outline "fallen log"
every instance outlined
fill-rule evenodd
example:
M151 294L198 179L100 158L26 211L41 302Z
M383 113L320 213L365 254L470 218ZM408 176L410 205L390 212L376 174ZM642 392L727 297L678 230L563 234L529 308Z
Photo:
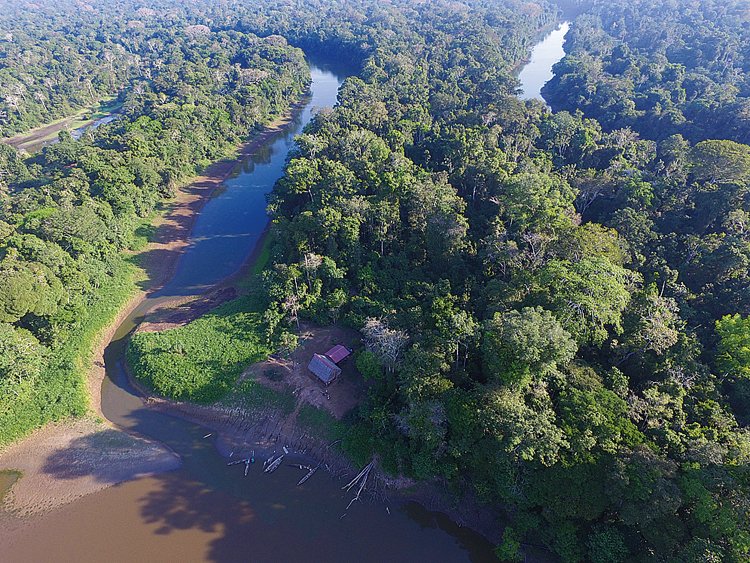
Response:
M346 507L347 512L354 502L359 500L362 492L366 485L371 471L374 466L375 462L373 459L345 488L345 490L351 489L355 484L359 483L359 488L355 496Z
M351 489L354 485L358 483L361 478L371 469L374 464L374 461L372 461L359 472L356 477L341 489L343 490L347 490Z

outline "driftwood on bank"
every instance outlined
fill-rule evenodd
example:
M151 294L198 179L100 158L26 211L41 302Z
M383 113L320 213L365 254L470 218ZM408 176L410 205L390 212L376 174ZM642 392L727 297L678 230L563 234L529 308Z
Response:
M347 511L354 502L359 500L360 496L366 485L371 471L375 465L375 461L373 460L359 472L355 478L342 488L342 490L348 491L358 484L360 485L355 496L346 507Z

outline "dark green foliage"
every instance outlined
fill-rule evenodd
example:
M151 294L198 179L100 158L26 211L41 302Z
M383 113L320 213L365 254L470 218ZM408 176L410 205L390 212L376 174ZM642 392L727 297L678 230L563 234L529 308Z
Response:
M64 341L51 348L43 346L22 330L14 329L25 343L23 363L9 364L18 357L18 351L14 352L14 346L6 340L0 346L0 371L3 375L0 385L0 444L5 444L24 435L47 422L85 414L88 407L88 401L84 377L88 370L96 339L104 328L114 319L122 306L135 290L135 269L128 263L119 258L114 258L104 283L95 294L88 295L79 314L65 326Z
M356 463L367 463L375 453L385 471L444 481L508 513L513 521L497 553L512 560L525 540L546 545L565 561L745 561L750 553L750 449L745 320L750 314L750 222L748 162L748 12L741 2L578 1L567 52L546 92L556 112L516 98L513 67L523 60L539 31L556 19L552 6L511 0L451 2L281 0L275 3L170 5L171 17L181 24L210 21L212 27L157 31L159 17L138 14L143 26L115 36L106 32L129 10L128 1L113 8L101 36L141 54L150 75L124 78L123 118L77 144L66 137L38 158L24 160L3 148L3 268L15 293L0 296L0 321L13 325L13 342L32 334L44 345L57 341L83 300L107 279L98 267L131 242L133 230L164 194L246 131L285 105L304 87L304 64L276 33L315 52L349 58L361 70L341 87L337 108L319 113L302 137L268 203L273 222L262 286L264 309L256 314L238 310L183 329L187 343L169 334L141 338L165 343L158 357L175 359L177 378L155 360L154 380L170 393L292 410L291 400L247 380L231 390L239 369L283 336L304 317L324 323L344 322L362 330L367 349L354 360L368 380L367 397L344 425L318 411L302 409L301 421L328 437L342 436L342 447ZM233 341L249 341L240 351L217 330L235 331ZM67 303L58 288L77 288ZM196 362L181 359L188 342Z
M748 554L745 472L733 469L747 454L748 435L737 427L747 391L732 383L729 402L722 381L712 373L713 322L729 313L750 313L746 146L715 140L693 145L675 132L697 141L704 116L693 115L689 129L663 127L656 136L640 128L647 140L622 125L642 125L617 90L605 127L577 112L550 114L537 104L515 101L512 83L487 47L497 36L501 53L509 38L497 29L469 40L439 9L417 16L411 33L380 39L377 51L364 59L363 72L341 88L339 107L313 121L270 200L276 242L265 288L270 314L279 327L304 316L325 322L328 308L362 330L367 349L356 362L372 385L343 446L360 462L377 452L385 468L421 478L440 477L469 488L484 501L511 507L515 521L499 552L514 558L522 538L544 543L567 561L621 561L651 553L664 560L679 559L681 547L738 561ZM718 487L705 489L706 515L698 515L686 490L689 462L703 478L734 479L741 491L724 511ZM476 68L498 72L486 80L461 80ZM482 8L472 3L463 17L478 27ZM575 40L584 45L587 24L584 15L574 27ZM737 541L707 523L717 519L736 531ZM624 26L637 27L638 15L628 12Z
M589 117L597 119L608 130L631 127L649 139L664 139L677 132L694 141L723 138L746 143L750 142L750 83L747 71L750 60L747 4L742 0L669 0L661 2L646 0L585 0L583 13L573 23L566 40L566 57L555 67L555 78L544 87L543 94L555 109L582 110Z
M349 427L346 423L336 420L328 411L307 405L305 405L299 411L296 421L299 425L308 429L317 437L330 443L344 438L349 431Z

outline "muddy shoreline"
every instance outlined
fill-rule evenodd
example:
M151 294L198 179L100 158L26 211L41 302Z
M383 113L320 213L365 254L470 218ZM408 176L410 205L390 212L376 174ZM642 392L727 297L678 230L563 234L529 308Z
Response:
M266 126L257 134L239 147L235 158L222 160L211 165L190 183L179 189L175 197L164 204L163 210L153 223L156 230L153 239L143 250L133 253L147 276L141 287L123 306L117 316L102 333L92 353L92 363L86 381L90 399L90 416L48 424L22 439L0 450L0 470L18 470L23 474L11 487L0 505L0 527L4 533L24 525L30 519L87 495L124 481L175 469L180 465L179 458L167 447L118 428L105 419L101 410L101 386L105 376L104 352L120 324L152 294L160 289L172 276L180 256L187 246L191 231L200 211L239 163L262 147L271 137L284 130L308 101L304 99L290 106L289 111ZM61 459L76 471L64 471L58 466ZM110 464L111 470L100 470Z
M349 475L354 468L347 458L330 445L289 419L296 414L285 414L273 408L247 411L238 408L215 406L206 407L189 403L178 403L152 396L128 374L128 378L147 407L201 425L207 429L207 437L225 458L246 456L254 449L260 463L273 451L280 453L285 446L290 452L290 461L322 462L333 476ZM239 162L254 152L289 123L305 102L300 102L283 118L277 120L240 149L236 159L217 162L189 185L179 191L176 198L167 204L167 209L156 221L157 230L153 240L138 254L148 279L141 290L134 295L102 337L88 381L93 409L101 416L101 385L105 375L104 351L118 326L149 296L165 285L174 273L179 258L187 246L191 231L200 210L233 171ZM487 514L472 503L468 508L458 499L447 494L435 483L417 485L407 479L389 479L381 476L375 492L375 498L386 498L394 505L418 502L430 510L448 514L461 525L475 530L496 543L499 539L499 530L488 521ZM262 239L240 269L197 298L228 288L241 291L237 284L253 266L262 248ZM76 497L65 500L57 506L114 484L104 480L93 483ZM34 484L32 475L28 474L12 487L13 492L24 479L30 487ZM110 432L116 432L133 439L137 438L104 423ZM30 457L43 456L42 448L29 453ZM0 456L0 469L7 467ZM174 467L165 467L154 471L166 471ZM147 473L134 473L131 479ZM191 320L192 312L181 323ZM172 300L167 304L173 306L179 302Z

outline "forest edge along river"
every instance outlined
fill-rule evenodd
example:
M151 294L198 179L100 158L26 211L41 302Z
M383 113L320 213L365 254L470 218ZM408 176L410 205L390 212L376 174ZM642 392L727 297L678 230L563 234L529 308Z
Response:
M522 69L518 77L522 87L520 97L524 100L538 99L543 100L541 92L542 88L553 76L552 67L564 57L565 53L563 48L564 40L570 26L569 22L564 21L553 30L546 34L542 40L534 46L528 63Z
M203 207L192 228L190 239L167 283L132 310L119 325L104 354L107 373L101 392L101 412L119 427L166 445L182 459L180 469L125 482L85 497L30 522L8 539L5 555L11 561L36 561L45 559L85 561L160 560L168 553L170 558L184 560L289 560L314 554L319 561L388 560L494 561L493 546L480 535L457 525L442 513L432 512L415 503L389 505L382 501L360 502L347 511L348 499L340 489L343 482L324 474L297 488L298 473L286 470L263 475L262 462L251 465L246 479L238 467L227 466L227 459L217 452L217 435L206 427L146 406L142 397L133 389L124 370L122 357L127 337L149 309L164 300L201 292L236 272L246 262L266 229L265 197L281 174L295 135L301 131L313 115L313 108L334 105L341 77L313 65L312 96L285 129L270 138L238 165L233 175ZM258 447L258 460L265 459Z

